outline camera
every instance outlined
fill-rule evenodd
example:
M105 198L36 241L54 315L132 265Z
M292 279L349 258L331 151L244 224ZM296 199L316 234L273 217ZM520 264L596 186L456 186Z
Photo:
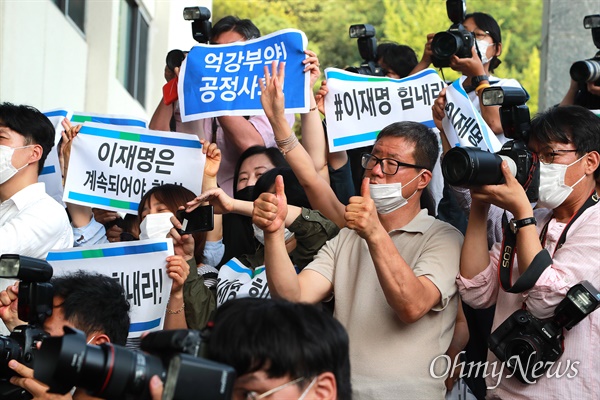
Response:
M530 124L529 110L525 103L529 97L527 93L523 88L515 87L492 87L484 89L481 100L485 106L500 105L500 117L505 136L512 140L505 143L499 152L492 153L473 147L454 147L446 153L441 164L443 177L450 185L466 187L501 184L505 182L502 171L501 164L503 160L507 161L512 173L525 190L528 198L532 202L537 201L539 192L539 161L537 155L527 149L526 145L529 136Z
M53 269L46 261L14 254L3 254L0 258L0 277L7 278L19 278L18 311L18 318L29 324L17 326L8 337L0 335L0 399L27 399L32 397L24 389L10 384L9 379L16 374L8 366L9 360L15 360L28 367L32 367L36 350L36 344L47 336L42 327L44 322L52 313L54 291L51 284L47 282L52 278Z
M185 7L183 11L183 16L184 20L192 21L192 36L197 42L205 44L209 42L211 34L212 26L211 22L209 21L211 17L211 13L209 9L205 7Z
M383 76L385 75L382 68L377 64L377 42L375 36L375 28L369 24L359 24L355 25L351 25L349 29L349 34L350 38L356 38L360 56L364 59L359 67L349 67L345 69L347 71L364 75L375 76Z
M164 383L163 399L190 400L199 398L218 399L231 399L236 373L232 367L202 358L208 333L192 330L172 330L152 332L141 339L141 350L132 350L121 346L105 343L98 346L86 344L85 333L65 326L63 337L48 337L42 343L34 362L34 377L49 386L49 393L67 394L73 387L84 389L93 396L110 399L150 399L149 382L152 376L158 375Z
M589 59L575 62L570 69L570 75L573 80L579 82L593 82L597 85L600 85L600 52L599 50L594 57ZM600 49L600 14L590 15L584 17L583 25L585 29L591 29L593 41L596 47Z
M558 305L552 318L545 320L538 319L525 310L517 310L491 334L488 340L488 346L500 361L506 362L507 367L512 371L517 379L524 383L534 383L563 354L563 328L569 330L584 318L600 306L600 293L589 281L583 281L569 289L566 296Z
M436 68L448 67L452 56L455 55L460 58L472 58L472 48L475 43L474 35L465 28L462 24L465 18L466 12L466 4L465 0L447 0L446 3L447 14L449 18L453 23L447 31L436 33L433 38L431 44L432 54L432 63Z

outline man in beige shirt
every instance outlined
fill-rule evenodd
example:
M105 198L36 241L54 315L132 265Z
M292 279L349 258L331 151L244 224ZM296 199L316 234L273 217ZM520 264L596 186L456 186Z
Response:
M432 361L445 353L452 338L457 309L458 296L454 280L458 272L462 235L453 227L430 216L419 202L431 179L431 172L438 156L438 142L434 133L424 125L412 122L400 122L389 125L379 133L371 154L363 155L362 162L365 172L360 195L353 197L345 208L337 204L331 208L341 210L346 227L320 250L313 261L300 274L296 274L285 249L283 224L287 211L282 179L276 182L276 193L264 193L255 203L253 222L265 231L265 263L271 296L299 302L317 303L335 296L335 315L347 330L350 338L350 353L354 399L443 398L445 393L444 379L434 378L443 376L445 366ZM323 202L337 202L335 195L323 185Z

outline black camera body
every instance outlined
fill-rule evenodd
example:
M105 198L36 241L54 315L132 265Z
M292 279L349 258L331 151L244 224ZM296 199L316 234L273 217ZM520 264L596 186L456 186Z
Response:
M28 392L17 386L12 385L9 381L10 377L17 375L8 365L9 361L14 360L32 369L37 349L37 344L49 335L43 329L43 322L52 314L53 298L54 292L51 284L47 282L52 276L52 268L46 261L13 254L3 254L0 259L0 277L15 278L20 278L18 300L18 315L19 319L29 324L16 327L9 336L0 336L0 398L8 400L13 399L27 399L31 398Z
M541 362L545 364L554 362L563 354L562 341L562 334L551 336L545 327L546 323L524 310L518 310L500 325L490 336L488 340L488 345L491 351L502 361L506 361L508 370L514 371L517 379L524 383L531 383L537 380L541 374L534 376L533 366ZM535 370L542 373L553 364L549 364L547 368Z
M544 374L563 353L563 328L569 330L584 318L600 306L600 293L589 281L583 281L569 289L565 297L556 308L553 317L547 320L538 319L525 310L517 310L492 333L488 339L488 347L500 361L506 362L507 366L519 381L529 384L533 383Z
M528 139L530 126L529 111L525 103L528 99L528 95L522 88L500 87L485 88L481 99L485 105L501 105L500 113L502 125L505 136L513 140L506 142L498 153L492 153L473 147L454 147L445 154L441 164L443 177L450 185L464 187L475 187L483 185L495 185L505 183L501 165L502 161L506 159L514 176L524 189L530 202L538 201L539 189L539 161L537 155L529 150L526 145Z
M573 80L577 82L593 82L598 86L600 86L600 52L597 52L595 56L589 59L575 62L570 69L570 75ZM596 47L600 50L600 14L590 15L584 17L583 25L585 29L591 29L593 41Z
M460 58L472 58L472 48L476 42L473 33L469 32L462 24L465 18L466 12L466 4L465 0L447 0L446 5L448 17L453 23L447 31L435 33L431 44L433 65L438 68L448 67L452 56L455 55Z
M34 377L49 386L49 392L65 394L74 386L85 390L93 396L110 399L150 399L149 384L151 376L158 375L164 383L163 399L190 400L200 398L223 400L231 398L235 376L235 370L229 366L202 358L206 341L206 333L193 330L172 330L152 332L144 337L141 342L141 350L132 350L121 346L105 343L98 346L86 344L86 338L84 333L75 329L64 327L65 335L61 337L48 337L43 342L34 363Z
M359 24L357 25L351 25L349 29L349 34L350 38L356 38L360 56L364 59L359 67L350 67L346 68L346 71L371 76L385 76L383 69L377 64L377 43L375 35L376 32L374 27L369 24Z

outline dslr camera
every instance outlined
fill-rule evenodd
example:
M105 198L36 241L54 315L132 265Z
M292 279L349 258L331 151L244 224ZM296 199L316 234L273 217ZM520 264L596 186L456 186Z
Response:
M49 386L49 393L67 394L73 387L87 390L90 395L108 399L150 399L149 382L153 375L159 376L164 383L163 399L189 400L201 398L220 400L231 399L235 377L235 371L232 367L202 358L206 343L207 333L193 330L172 330L152 332L141 339L141 350L132 350L121 346L105 343L98 346L87 344L85 333L65 326L63 337L47 337L42 343L34 362L34 377Z
M431 44L432 54L432 63L436 68L448 67L452 56L455 55L460 58L472 58L472 48L475 43L474 35L465 28L462 24L465 18L466 12L466 0L446 0L447 15L453 23L447 31L436 33L433 38Z
M594 82L596 86L600 86L600 52L599 50L594 57L589 59L575 62L570 69L570 75L573 80L577 82ZM600 14L590 15L584 17L583 25L585 29L591 29L593 41L596 47L600 49Z
M349 67L345 69L347 71L364 75L375 76L383 76L385 75L382 68L377 64L377 43L375 35L375 28L369 24L359 24L355 25L351 25L349 29L349 34L350 38L356 38L360 56L364 59L359 67Z
M488 346L500 361L505 362L507 367L521 382L531 384L543 375L563 353L563 328L569 330L584 318L600 306L600 292L590 283L585 280L570 288L564 299L559 303L552 318L545 320L538 319L525 310L517 310L491 334L488 340Z
M16 375L8 366L9 361L13 360L32 368L36 351L36 344L48 336L43 329L43 323L52 313L54 291L49 281L53 273L52 267L44 260L12 254L3 254L0 258L0 277L19 279L18 310L18 318L29 324L17 326L8 337L0 335L0 399L28 399L32 398L24 389L10 384L9 378Z
M539 161L537 155L527 149L526 144L529 138L530 124L529 110L525 103L529 97L526 91L519 87L491 87L484 89L482 97L483 104L487 106L500 105L500 117L505 136L513 140L506 142L498 153L492 153L473 147L455 147L448 151L444 157L441 164L443 177L450 185L466 187L501 184L505 182L501 167L502 160L506 160L512 173L525 190L528 198L532 202L537 201L539 192Z

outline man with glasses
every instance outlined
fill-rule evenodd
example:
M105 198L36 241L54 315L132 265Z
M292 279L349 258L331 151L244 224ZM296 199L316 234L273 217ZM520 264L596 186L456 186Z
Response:
M552 316L557 305L565 296L569 288L583 280L587 280L600 289L600 276L598 265L600 258L600 207L594 179L600 174L600 119L588 110L578 106L555 107L535 117L531 122L529 149L538 154L540 161L540 187L539 200L534 211L528 200L524 190L512 175L505 161L502 163L506 184L490 185L471 189L472 201L469 221L462 252L458 284L463 301L476 309L496 304L493 326L494 330L515 311L524 308L538 318L548 318ZM600 351L600 313L592 313L569 331L564 331L564 353L558 361L563 364L554 376L542 375L534 385L523 384L514 377L498 376L486 378L489 398L534 399L596 398L600 384L597 356ZM502 252L502 243L496 243L489 252L485 238L490 204L513 213L512 230L516 236L516 256L511 270L513 282L527 271L536 256L546 250L551 258L551 263L543 272L529 291L514 294L499 289L498 267ZM563 375L567 360L575 367L567 380ZM488 352L488 362L498 361L492 352Z
M217 312L207 347L207 357L212 360L232 366L237 375L233 390L232 400L285 399L314 400L318 399L345 400L351 399L349 349L348 335L341 324L328 314L312 305L291 303L281 300L244 298L226 302ZM160 399L162 383L156 375L151 382L152 399ZM199 399L202 392L199 387Z
M424 125L413 122L400 122L389 125L379 133L371 154L364 154L361 161L366 173L361 186L361 195L352 197L345 209L327 184L320 185L320 201L336 204L326 212L334 213L329 219L345 221L345 226L336 237L326 243L307 267L297 275L285 249L283 230L287 210L282 179L275 182L275 193L263 193L255 202L253 222L265 231L265 263L271 295L297 302L317 303L335 297L334 315L348 331L351 347L353 399L443 398L445 391L444 380L432 376L445 376L442 365L431 366L432 360L446 352L452 339L458 299L455 282L458 266L462 236L455 228L430 216L420 205L420 199L431 179L431 172L438 156L438 142L435 134ZM293 149L286 156L293 168L297 166Z

